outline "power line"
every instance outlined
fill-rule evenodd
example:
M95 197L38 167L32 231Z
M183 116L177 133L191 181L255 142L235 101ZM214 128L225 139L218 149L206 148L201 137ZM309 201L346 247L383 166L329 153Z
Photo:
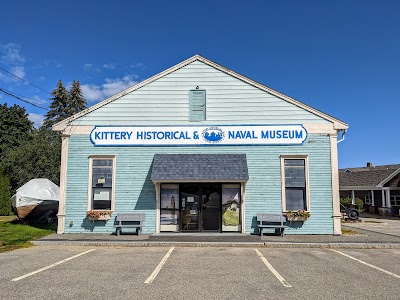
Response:
M17 95L24 98L25 99L31 100L32 101L39 105L41 104L41 102L37 100L30 98L16 92L11 91L3 88L0 88L3 90L7 92L12 94ZM47 101L46 99L45 101Z
M49 110L46 108L31 102L23 99L1 88L0 87L0 91L4 93L21 101L29 104L38 108L44 109L45 110Z
M51 95L51 93L33 84L14 74L1 67L0 68L0 69L9 74L29 84L47 93Z

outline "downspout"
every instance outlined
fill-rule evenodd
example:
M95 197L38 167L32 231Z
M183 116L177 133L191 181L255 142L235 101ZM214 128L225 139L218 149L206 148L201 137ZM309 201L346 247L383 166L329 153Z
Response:
M345 135L347 132L347 130L345 129L343 130L339 130L342 131L343 131L342 136L342 138L341 139L337 141L337 144L345 140Z

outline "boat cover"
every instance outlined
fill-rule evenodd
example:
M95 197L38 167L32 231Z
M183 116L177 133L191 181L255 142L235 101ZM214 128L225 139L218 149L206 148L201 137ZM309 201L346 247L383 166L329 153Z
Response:
M50 180L43 178L37 178L31 180L22 186L23 187L18 188L15 195L13 195L11 199L13 207L18 207L32 205L36 205L47 200L59 201L60 188Z

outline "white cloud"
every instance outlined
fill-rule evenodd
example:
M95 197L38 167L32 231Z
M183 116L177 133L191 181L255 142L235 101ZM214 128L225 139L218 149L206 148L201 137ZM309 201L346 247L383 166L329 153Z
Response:
M22 82L17 78L7 73L1 72L0 75L0 80L4 81L2 82L10 83L10 82L18 84ZM25 76L25 68L22 66L15 66L10 69L10 72L17 76L21 78L24 78Z
M23 66L16 66L11 69L11 73L12 73L17 76L21 78L24 78L25 74L25 70Z
M86 71L94 71L98 72L102 70L98 67L92 64L87 63L89 64L84 64L83 69Z
M104 63L103 68L111 70L117 69L115 68L117 67L113 64L105 64Z
M20 50L21 52L21 46L14 43L2 44L0 42L0 62L7 65L15 65L20 64L25 62L27 60L21 55Z
M21 46L14 43L0 44L0 63L9 66L7 69L12 73L21 78L25 78L25 69L21 64L25 63L26 59L22 56L21 51ZM18 83L19 79L5 72L1 71L0 74L0 80L7 83L13 82L14 83Z
M85 71L89 70L94 66L91 64L84 64L83 68L84 68Z
M42 106L47 106L48 102L47 101L49 100L43 99L37 95L35 95L30 99L34 100L35 104Z
M130 68L142 70L146 69L146 66L144 64L140 63L136 63L129 66L132 67Z
M64 66L63 64L59 63L57 63L56 66L56 68L60 68Z
M134 75L127 75L122 78L111 79L109 78L105 79L105 81L102 85L88 84L81 85L82 91L84 96L87 101L97 102L113 95L134 85L139 82L133 80L137 77Z
M103 94L101 90L101 87L93 84L83 84L85 85L81 85L82 92L84 96L87 101L96 101L96 102L102 99L103 99Z
M45 116L42 114L29 113L28 115L29 121L30 119L33 123L34 121L34 126L37 128L41 126L42 126Z

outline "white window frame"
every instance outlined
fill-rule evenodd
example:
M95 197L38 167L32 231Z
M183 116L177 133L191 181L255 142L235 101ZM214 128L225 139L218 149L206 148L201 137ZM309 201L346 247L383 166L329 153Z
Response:
M400 206L400 195L392 195L391 194L390 199L391 206Z
M281 181L282 185L281 189L282 193L282 210L283 212L287 212L286 205L286 193L285 172L285 165L284 163L286 159L303 160L305 161L305 169L306 191L306 206L307 210L306 211L310 212L311 210L310 199L309 166L309 160L308 155L282 155L280 156L281 160Z
M90 156L89 157L89 166L88 187L88 200L87 209L88 211L93 210L92 203L92 195L93 189L92 182L92 178L93 160L106 160L104 159L110 160L110 158L113 162L112 167L112 176L111 207L111 211L114 211L115 207L115 189L116 183L115 185L116 169L116 160L115 155L92 155Z

